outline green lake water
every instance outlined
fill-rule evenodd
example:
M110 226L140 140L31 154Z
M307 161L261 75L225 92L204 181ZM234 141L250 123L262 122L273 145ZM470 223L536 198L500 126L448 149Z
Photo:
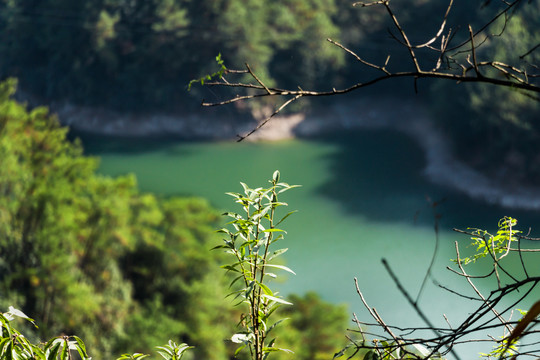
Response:
M424 155L412 141L400 133L388 131L365 131L308 140L294 140L271 143L255 143L217 142L210 143L182 142L164 139L144 140L127 140L108 138L84 138L86 153L101 156L100 173L111 175L135 173L141 190L164 194L203 196L220 209L234 209L234 203L224 193L228 191L241 191L240 180L253 187L266 185L274 170L280 169L283 181L303 186L285 194L284 201L299 212L288 219L284 226L288 234L282 246L289 248L285 261L298 275L287 277L286 281L277 285L283 294L316 291L329 301L346 304L361 320L372 321L360 301L352 281L356 276L367 301L389 322L405 325L420 324L416 315L399 292L380 262L384 256L412 296L416 297L435 248L434 213L440 214L439 248L433 269L433 280L453 289L464 289L464 281L445 269L455 257L454 241L460 241L462 248L469 242L467 238L454 232L452 228L480 227L495 230L498 219L505 215L516 216L525 227L534 226L538 213L508 210L469 199L449 189L430 184L422 174ZM440 289L430 280L418 303L436 323L442 323L444 312L455 325L466 316L471 304ZM441 202L434 209L428 201Z

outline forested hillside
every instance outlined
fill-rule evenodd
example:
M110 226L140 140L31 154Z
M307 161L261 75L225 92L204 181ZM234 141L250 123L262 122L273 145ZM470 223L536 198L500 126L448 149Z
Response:
M263 3L258 1L178 1L168 0L146 1L87 1L47 0L2 2L0 32L3 36L1 49L2 59L0 67L3 77L7 74L18 77L23 88L47 99L68 99L77 103L96 104L132 111L138 108L183 108L192 102L185 91L188 81L212 70L215 56L221 51L227 63L234 64L250 63L266 77L302 82L307 86L323 84L330 74L343 66L343 53L323 42L326 37L335 36L351 27L350 37L355 40L362 37L363 31L357 28L358 18L342 4L340 9L334 1L279 1Z
M200 98L219 100L223 95L216 90L194 87L190 93L186 89L189 81L216 71L215 56L221 54L226 67L242 68L247 62L267 85L319 90L354 84L371 71L341 49L325 41L329 37L353 50L370 62L381 63L391 53L389 68L411 61L390 30L392 25L382 7L352 7L353 1L321 0L281 0L269 2L237 0L162 0L142 1L104 0L94 1L42 0L0 1L0 78L18 77L22 90L44 104L55 101L113 109L128 112L170 111L180 113L199 111ZM477 85L455 84L451 82L420 81L417 90L438 123L454 140L456 152L468 161L495 174L495 167L502 163L517 177L523 180L540 177L540 159L536 158L539 129L539 102L515 91ZM540 4L536 2L520 2L505 19L500 18L484 31L492 35L477 53L479 60L509 61L516 58L519 63L508 64L519 68L525 63L537 65L540 53L536 46L540 41ZM413 43L424 43L438 31L448 3L417 0L391 4ZM447 28L452 29L452 41L468 40L468 23L476 30L494 16L503 4L495 1L455 3L449 15ZM357 96L414 96L414 86L411 80L391 82L359 92Z
M95 358L106 358L126 352L144 352L171 339L185 341L196 347L196 357L207 359L224 359L229 357L233 348L228 341L241 315L224 296L230 291L220 265L223 261L222 253L209 250L220 241L215 231L222 222L218 212L201 198L162 198L138 191L135 178L131 176L112 178L95 174L98 159L83 156L81 144L66 141L67 130L44 108L28 109L9 98L15 92L15 80L0 82L0 313L13 306L32 316L40 326L34 336L42 340L61 334L75 334L83 338ZM328 304L314 294L294 297L299 307L288 311L293 322L281 335L292 348L302 347L315 358L327 355L344 344L343 332L348 323L344 307ZM308 337L325 339L306 343Z
M140 109L184 109L195 101L185 92L188 81L215 70L214 58L220 52L229 68L241 67L246 62L269 84L330 89L345 83L352 83L366 70L339 48L325 40L330 37L357 51L371 61L383 60L390 51L393 57L390 65L407 60L407 54L393 54L398 45L388 32L390 25L383 8L365 8L352 7L352 1L321 0L282 0L269 2L230 0L211 1L171 0L135 1L109 0L89 1L45 0L41 1L19 0L0 2L0 32L2 39L0 50L0 75L18 77L22 88L47 100L65 99L80 104L92 104L132 111ZM396 12L415 42L423 41L437 32L447 2L429 2L417 0L405 4L395 4ZM530 4L525 11L518 12L511 31L516 34L510 41L515 51L521 51L536 40L534 32L538 24L538 4ZM484 8L474 2L455 5L449 19L450 26L459 27L469 23L480 25L497 10L497 3ZM503 57L506 48L492 49ZM469 36L464 30L459 36ZM518 36L528 32L530 36Z

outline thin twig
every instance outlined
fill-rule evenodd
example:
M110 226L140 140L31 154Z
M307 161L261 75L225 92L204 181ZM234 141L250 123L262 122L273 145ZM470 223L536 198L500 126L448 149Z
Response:
M540 43L539 43L533 47L524 54L518 57L521 59L522 59L527 56L533 52L537 49L540 48Z
M245 65L248 71L253 78L265 89L268 95L272 95L272 93L269 89L256 75L251 69L248 63L245 63Z
M258 130L262 127L276 115L287 106L291 103L297 100L303 96L300 94L288 100L283 104L269 116L261 122L254 128L244 136L238 135L239 139L236 141L239 142L243 140Z
M415 48L421 48L429 46L439 38L443 32L447 22L448 16L453 5L453 0L450 0L445 14L439 30L434 37L425 43L418 45L412 47ZM444 38L443 41L444 43Z
M371 63L363 59L354 52L341 44L327 37L327 41L331 43L345 51L355 57L358 61L367 66L381 71L390 76L390 72L385 69L385 65L386 66L388 62L388 57L383 67Z
M479 70L476 54L476 50L474 42L474 36L471 25L468 26L469 30L470 38L471 50L473 61L473 63L474 69L478 77L481 78L483 77Z
M385 7L391 18L395 26L399 32L405 44L415 68L417 73L422 73L421 69L412 46L405 32L399 23L396 17L391 9L389 5L389 0L385 0L381 2Z

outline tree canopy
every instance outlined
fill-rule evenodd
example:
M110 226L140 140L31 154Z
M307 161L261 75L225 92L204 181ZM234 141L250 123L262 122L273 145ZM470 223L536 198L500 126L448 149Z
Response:
M226 54L227 62L241 64L247 60L269 81L271 69L280 69L282 76L289 76L286 69L293 69L289 59L303 62L302 68L292 80L308 81L312 84L320 84L320 72L330 67L337 68L343 66L343 56L339 51L324 44L324 36L338 35L340 22L351 23L348 19L340 20L342 12L333 0L276 1L269 3L236 0L220 1L161 0L128 2L121 0L79 1L75 3L63 0L29 1L0 2L0 31L5 37L1 49L0 75L18 77L23 89L46 99L63 100L92 105L100 105L125 110L135 110L143 108L186 108L186 86L188 81L211 71L213 58L220 52Z

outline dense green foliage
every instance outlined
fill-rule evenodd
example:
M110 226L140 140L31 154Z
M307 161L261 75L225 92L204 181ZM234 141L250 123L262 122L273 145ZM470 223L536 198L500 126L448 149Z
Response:
M219 227L221 217L205 200L194 198L162 198L139 192L133 175L113 178L96 175L97 159L84 156L80 144L66 141L66 131L44 107L31 110L9 98L15 89L15 80L0 83L0 309L14 306L35 318L40 328L28 327L32 337L43 339L62 334L76 334L83 338L95 358L127 352L146 352L154 346L172 339L184 341L196 347L195 356L208 359L225 359L234 351L233 345L225 341L233 331L239 315L225 298L228 290L226 280L218 267L223 261L221 253L208 251L220 241L215 229ZM325 305L341 313L330 325L341 334L347 323L342 308ZM314 307L322 306L320 301L314 301ZM315 352L319 345L313 344ZM290 331L297 331L293 325Z
M40 324L39 336L75 332L94 348L107 353L117 351L117 345L136 346L140 351L173 337L184 337L194 344L206 343L204 357L217 358L226 351L219 335L224 327L211 328L232 315L224 310L221 277L216 274L217 255L207 254L219 216L205 201L198 199L159 199L152 195L138 193L134 177L107 178L95 175L97 160L83 156L81 146L65 140L67 129L59 126L57 120L42 107L29 112L21 105L7 98L13 90L13 83L2 84L1 120L4 125L0 140L0 157L2 161L0 180L0 205L1 303L3 307L14 305L33 315ZM136 345L127 340L141 333L148 333ZM195 302L197 311L192 310Z
M80 337L73 335L62 335L54 337L45 342L34 342L29 340L26 334L19 331L14 322L21 319L28 321L37 327L36 322L21 311L10 306L9 311L0 314L0 359L5 360L70 360L74 358L78 358L82 360L91 360L84 342ZM181 360L186 351L194 347L184 343L178 344L170 339L165 345L160 346L156 346L156 351L164 360ZM129 354L126 353L119 356L116 360L140 360L149 356L148 354L137 353ZM77 353L79 357L74 354Z

